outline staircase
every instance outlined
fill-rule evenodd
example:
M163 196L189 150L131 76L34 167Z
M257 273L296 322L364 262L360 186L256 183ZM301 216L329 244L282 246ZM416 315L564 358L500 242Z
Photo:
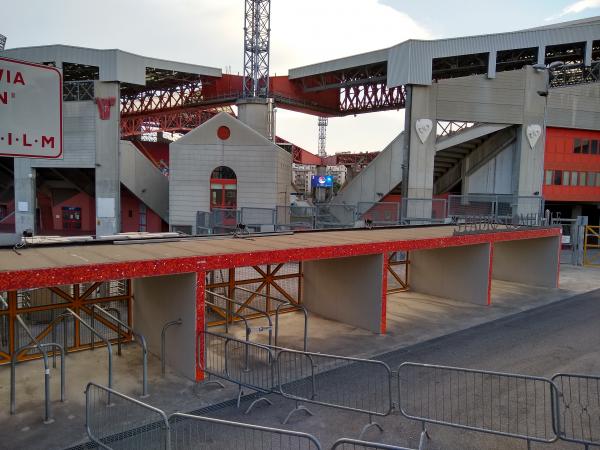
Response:
M402 180L402 167L404 151L404 133L402 132L381 152L377 156L372 162L345 185L331 201L332 204L344 204L355 205L361 202L377 202L399 185Z
M168 224L169 185L168 178L143 154L129 141L120 141L120 180L123 185L157 214Z

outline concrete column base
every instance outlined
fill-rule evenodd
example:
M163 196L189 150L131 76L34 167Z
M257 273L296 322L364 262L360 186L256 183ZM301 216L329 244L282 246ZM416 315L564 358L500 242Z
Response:
M414 251L410 252L410 269L409 276L411 290L422 293L477 304L486 305L490 303L490 265L491 251L490 244L483 244Z
M559 283L559 256L561 241L561 236L552 236L543 238L498 242L494 244L492 278L500 280L509 281L532 285L555 288Z
M375 333L380 333L384 331L384 325L385 297L383 283L384 273L383 255L368 255L355 257L310 261L303 263L303 291L302 302L307 309L326 318L331 319L371 331Z
M192 380L196 380L196 304L196 273L191 274L173 275L137 279L133 279L133 290L134 298L133 307L134 329L145 336L149 351L160 358L161 352L161 331L165 323L182 318L182 324L169 328L166 335L166 364L180 374Z

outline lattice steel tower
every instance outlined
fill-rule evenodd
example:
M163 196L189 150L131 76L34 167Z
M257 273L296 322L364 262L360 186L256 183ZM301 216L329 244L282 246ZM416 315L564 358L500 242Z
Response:
M244 63L243 98L256 97L267 97L269 89L269 65L270 43L270 0L245 0L244 45Z
M0 51L2 51L4 50L7 38L4 35L0 34Z
M318 143L318 156L323 157L327 157L326 148L326 131L328 123L328 117L318 117L319 138Z

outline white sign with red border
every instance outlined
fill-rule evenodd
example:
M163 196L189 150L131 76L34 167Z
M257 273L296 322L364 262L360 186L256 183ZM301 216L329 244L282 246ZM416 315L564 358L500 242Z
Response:
M39 158L62 158L63 152L62 111L62 76L59 70L52 67L0 57L0 156Z

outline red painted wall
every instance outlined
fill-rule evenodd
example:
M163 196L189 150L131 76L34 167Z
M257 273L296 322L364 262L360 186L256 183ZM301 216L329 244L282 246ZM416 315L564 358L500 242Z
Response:
M586 178L591 171L597 179L600 175L600 132L581 130L557 128L548 128L547 133L544 167L544 178L543 195L546 200L555 201L586 202L600 202L600 183L596 180L593 186L580 186L578 179L577 186L565 185L547 184L546 171L559 171L578 172L578 178L580 173L586 173ZM590 140L590 147L587 154L575 152L574 145L576 140ZM598 141L596 154L592 154L592 148L591 141Z
M121 228L122 232L136 232L141 230L139 225L140 219L139 213L140 211L140 200L136 197L128 190L122 187L121 192ZM153 211L147 207L146 210L146 232L157 232L168 231L168 225Z

